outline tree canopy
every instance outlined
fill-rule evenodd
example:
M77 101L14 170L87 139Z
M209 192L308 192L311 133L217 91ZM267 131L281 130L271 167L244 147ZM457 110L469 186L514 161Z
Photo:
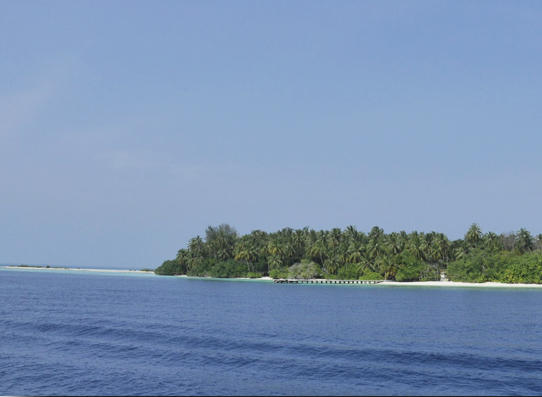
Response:
M205 232L205 238L198 236L190 239L186 247L179 250L175 258L166 261L155 270L156 274L222 277L255 277L267 275L273 277L304 276L347 279L382 279L402 281L438 280L442 271L446 272L450 280L479 282L491 281L539 283L542 276L542 233L535 237L524 228L514 233L498 234L491 232L483 233L478 224L472 224L463 239L449 240L446 235L434 231L427 233L415 231L408 233L403 231L386 234L382 228L375 226L367 234L350 225L344 229L318 230L285 228L273 233L256 230L241 237L231 225L223 224L215 227L209 226Z

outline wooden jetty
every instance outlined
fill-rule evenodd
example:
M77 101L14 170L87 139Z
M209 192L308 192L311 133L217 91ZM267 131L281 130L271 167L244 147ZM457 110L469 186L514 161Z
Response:
M382 282L385 280L347 280L325 279L274 279L272 282L282 284L352 284L350 285L357 284L366 284L364 285L373 284L377 284Z

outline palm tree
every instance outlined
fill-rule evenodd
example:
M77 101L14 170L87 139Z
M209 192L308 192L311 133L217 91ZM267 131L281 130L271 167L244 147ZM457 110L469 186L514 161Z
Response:
M384 234L384 230L378 227L379 226L374 226L371 230L368 237L370 241L373 241L381 239Z
M382 242L375 240L371 240L368 245L367 247L368 257L373 261L377 258L381 256L386 252L385 249L385 244Z
M346 262L351 263L356 263L361 261L362 257L362 253L360 247L356 245L356 244L353 240L348 246L346 253Z
M206 249L205 244L200 236L196 236L189 241L188 248L193 257L204 257L206 253Z
M463 258L465 254L466 254L464 249L461 247L456 247L454 250L454 255L455 259L459 259Z
M384 274L384 279L387 280L392 279L394 278L397 271L397 267L394 261L391 257L388 256L378 257L377 262L378 268L381 274Z
M521 228L517 234L516 237L516 246L518 250L522 253L529 252L527 251L532 251L534 248L534 240L531 235L530 232L523 228Z
M388 239L388 247L390 251L393 255L397 255L402 252L404 248L404 244L401 240L399 236L396 232L393 232L389 234Z
M324 238L320 236L315 242L312 246L310 246L308 253L310 255L311 259L318 262L318 264L323 265L325 258L326 260L327 254L327 249Z
M219 260L226 260L232 258L235 243L237 239L237 233L234 228L226 224L222 224L217 227L209 226L206 231L206 243L210 251L211 256Z
M340 266L340 262L339 258L335 257L330 257L326 259L325 258L323 266L323 270L329 274L336 274Z
M431 260L430 244L428 242L423 233L421 233L422 238L420 240L418 248L421 254L420 259L425 260Z
M358 234L359 234L355 226L351 225L347 227L346 228L343 234L347 241L358 241Z
M475 248L482 239L482 232L478 224L474 223L473 223L467 232L465 236L465 241L468 247Z
M283 248L281 244L275 239L268 241L267 247L267 251L270 256L281 257L282 257L283 253Z
M504 249L501 239L496 233L492 232L487 232L483 237L483 242L484 248L490 251L499 251Z
M271 270L280 268L282 266L282 262L280 257L277 255L272 255L268 257L268 275Z
M450 253L449 255L450 248L450 243L447 237L443 233L438 233L435 238L433 243L434 245L435 255L439 262L449 262Z
M234 259L244 262L247 266L247 271L254 271L254 263L257 259L258 255L258 251L254 243L249 236L244 236L236 243L234 251Z

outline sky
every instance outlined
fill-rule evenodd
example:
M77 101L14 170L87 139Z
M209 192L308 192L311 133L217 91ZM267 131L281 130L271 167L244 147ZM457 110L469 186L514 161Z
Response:
M366 233L377 224L386 231L440 231L452 239L460 238L474 221L485 231L508 232L524 227L534 234L542 233L542 39L542 1L375 1L272 0L222 1L96 1L8 0L0 2L0 263L152 267L173 256L195 235L204 235L207 226L228 223L244 234L256 229L272 232L286 227L324 229L353 225Z

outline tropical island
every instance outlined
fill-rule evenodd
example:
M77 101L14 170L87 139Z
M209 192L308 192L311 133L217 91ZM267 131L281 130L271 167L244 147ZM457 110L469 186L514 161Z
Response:
M233 227L223 224L216 227L208 226L204 238L197 236L189 240L186 248L180 249L174 259L166 260L154 271L158 275L179 275L222 278L258 278L267 276L276 279L283 278L361 280L386 280L404 282L440 280L443 273L450 281L475 283L494 282L507 283L542 284L542 233L535 237L524 228L516 232L498 234L491 232L483 233L478 224L472 224L463 239L449 240L444 233L407 232L403 231L386 234L382 228L375 226L367 233L359 231L353 226L328 230L297 229L285 228L272 234L257 229L249 234L240 236Z

